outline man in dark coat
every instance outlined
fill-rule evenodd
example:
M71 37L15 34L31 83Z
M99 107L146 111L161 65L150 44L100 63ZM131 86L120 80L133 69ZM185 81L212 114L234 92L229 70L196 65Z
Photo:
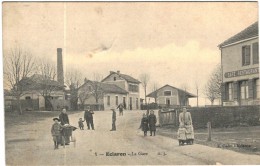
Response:
M94 130L93 115L94 113L91 109L90 111L90 107L88 107L86 111L85 109L84 118L85 119L87 124L88 130L90 130L90 125L91 127L91 129Z
M64 108L59 116L59 119L62 126L66 125L64 124L69 124L69 119L67 114L66 113L66 109ZM70 141L69 136L64 136L66 146L67 145L71 142Z
M115 125L116 121L116 114L115 109L111 109L112 111L112 129L109 131L116 131L116 123Z
M152 110L151 109L150 114L148 118L150 131L150 135L151 137L153 132L155 137L156 125L157 119L155 115L154 116L154 111Z

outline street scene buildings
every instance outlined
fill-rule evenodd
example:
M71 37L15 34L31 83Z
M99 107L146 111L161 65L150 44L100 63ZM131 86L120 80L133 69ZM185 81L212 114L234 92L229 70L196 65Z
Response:
M260 106L258 2L105 2L3 2L3 100L2 109L3 115L5 158L5 165L175 165L260 164Z

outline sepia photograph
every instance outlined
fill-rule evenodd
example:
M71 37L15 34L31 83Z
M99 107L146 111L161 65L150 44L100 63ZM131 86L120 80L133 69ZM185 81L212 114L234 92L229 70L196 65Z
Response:
M142 2L71 2L67 1L51 2L12 2L4 1L2 5L2 45L3 101L4 149L6 165L209 165L260 165L260 103L258 17L258 1L228 1L208 2L204 1Z

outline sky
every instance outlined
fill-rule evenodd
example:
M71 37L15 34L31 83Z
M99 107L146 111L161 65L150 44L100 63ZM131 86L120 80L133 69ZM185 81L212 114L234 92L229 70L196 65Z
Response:
M91 79L94 73L98 73L105 77L112 71L120 70L121 73L130 75L138 79L140 74L147 73L150 75L150 83L148 86L148 92L151 92L153 83L157 83L160 86L167 84L180 88L186 86L190 93L196 93L195 83L199 84L199 105L210 104L204 99L203 90L210 74L221 61L220 51L218 45L224 41L252 24L258 20L258 6L257 2L3 2L3 52L4 56L8 56L8 51L16 45L31 52L33 56L47 59L56 64L57 56L57 48L63 48L64 68L65 72L73 68L82 72L85 78ZM196 100L191 99L190 104L195 106ZM141 88L141 98L145 97Z

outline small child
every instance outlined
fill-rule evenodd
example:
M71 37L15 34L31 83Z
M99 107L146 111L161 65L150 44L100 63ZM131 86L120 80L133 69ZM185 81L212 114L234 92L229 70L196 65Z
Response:
M83 118L79 118L78 124L80 129L80 130L84 130L84 125L83 122L85 121L81 119Z
M57 118L53 118L54 124L52 125L51 132L53 138L54 144L54 149L58 149L58 145L61 139L61 133L62 127L60 123L58 122L61 121Z

